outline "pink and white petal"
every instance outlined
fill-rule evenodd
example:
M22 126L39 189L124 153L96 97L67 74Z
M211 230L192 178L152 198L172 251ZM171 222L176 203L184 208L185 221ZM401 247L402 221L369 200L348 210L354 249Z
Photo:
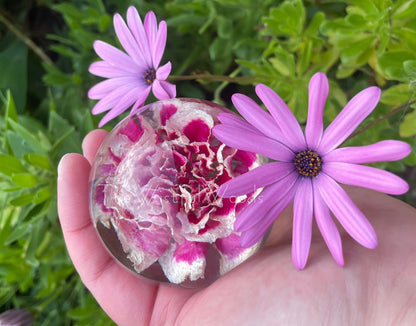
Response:
M149 86L144 89L145 90L140 91L140 93L136 101L131 110L130 115L139 113L146 109L146 107L143 107L144 104L151 90L151 86Z
M179 284L183 282L187 279L194 281L204 277L206 264L206 254L209 246L208 243L203 243L187 241L185 240L183 244L173 243L171 245L159 259L159 262L166 276L171 283Z
M273 139L283 142L286 140L280 130L280 128L269 113L268 113L255 102L250 98L242 94L234 94L232 97L232 101L234 105L238 111L245 119L250 124L261 132L265 135Z
M286 176L294 170L292 163L280 162L271 162L256 168L240 175L221 185L217 192L219 196L227 198L240 196L246 194L252 193L256 190L278 181Z
M241 238L240 242L241 242L242 247L248 248L259 242L264 236L273 223L279 216L288 205L292 202L297 188L295 183L288 190L278 203L273 206L262 219L259 220L257 224L246 230L242 232Z
M100 41L95 41L93 45L97 55L105 61L121 70L126 72L130 74L140 73L140 70L136 63L127 54L116 48L104 42Z
M329 87L327 78L324 73L319 72L314 75L311 79L309 85L308 113L307 123L305 129L305 136L308 148L315 150L318 146L321 140L322 135L323 131L323 112L326 100L328 95Z
M126 24L119 14L115 14L113 21L116 34L121 44L129 56L141 67L147 67L146 61L139 46L134 37L128 28Z
M87 96L91 99L100 99L104 97L117 89L121 87L126 88L130 88L137 87L138 83L138 79L136 77L127 77L121 77L108 79L101 82L97 84L90 89Z
M279 126L283 135L286 139L285 140L292 149L297 152L306 148L306 144L304 136L301 128L295 117L284 101L270 88L263 84L258 84L256 87L256 93L265 105L273 117L275 121Z
M164 65L158 68L156 72L156 79L161 81L167 79L171 71L171 62L169 62Z
M233 126L241 129L245 129L255 133L260 131L236 115L235 114L222 112L217 115L218 120L223 124Z
M369 87L356 95L350 100L344 108L326 129L323 135L322 140L318 148L321 155L325 154L339 146L358 126L375 108L379 100L381 93L380 89L377 87Z
M174 85L164 80L160 80L156 79L153 83L152 85L152 89L154 96L160 100L164 100L174 98L176 97L176 85Z
M144 21L144 27L147 37L150 52L153 59L153 54L156 42L158 26L157 25L157 20L155 15L153 11L151 11L146 14Z
M240 244L240 237L237 233L233 233L226 238L220 238L216 240L215 245L220 255L220 274L221 276L240 264L252 255L257 250L260 245L260 242L248 248L242 247Z
M129 28L140 48L143 54L146 61L147 67L152 67L152 57L149 46L147 35L140 17L136 8L130 5L127 12L127 23Z
M254 227L264 218L271 208L281 201L295 184L298 179L298 175L295 173L291 173L280 181L265 187L261 193L257 196L251 204L243 209L238 216L234 225L234 230L238 232L243 232Z
M283 144L263 135L261 132L252 132L248 130L234 126L226 125L223 124L215 126L212 130L215 137L227 145L234 148L260 154L273 159L286 162L291 162L294 157L294 153L287 147Z
M313 214L313 193L312 180L309 178L301 178L298 184L297 190L294 199L293 231L292 236L292 259L296 268L301 271L305 267L309 253L311 243Z
M335 149L326 154L322 159L326 162L340 162L360 164L385 161L394 161L399 160L407 156L411 153L412 149L410 145L404 142L395 140L384 140L371 145L355 147L347 147Z
M99 61L91 64L89 68L89 72L94 75L101 77L107 78L111 78L124 77L129 75L131 75L125 72L126 71L121 70L105 61Z
M340 234L333 219L327 206L321 197L318 189L314 185L314 216L317 223L319 229L334 259L339 266L344 266L344 262L342 248L342 243L341 239Z
M406 181L391 173L383 170L372 167L354 164L339 162L326 162L323 166L323 171L335 180L340 183L372 189L381 192L394 195L404 194L408 191L409 187Z
M165 49L166 44L167 32L167 26L165 21L160 21L156 37L155 42L150 48L152 52L153 67L157 68L159 65Z
M324 173L320 173L318 177L314 181L318 187L314 189L318 189L321 196L325 203L352 238L365 247L372 249L376 248L378 243L376 234L373 228L362 212L359 209L353 202L343 189L331 178Z

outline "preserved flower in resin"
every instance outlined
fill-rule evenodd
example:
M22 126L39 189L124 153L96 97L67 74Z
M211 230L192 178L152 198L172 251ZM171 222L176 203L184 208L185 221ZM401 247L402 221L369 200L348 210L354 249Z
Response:
M129 116L113 129L97 153L91 176L91 213L98 230L104 242L115 257L132 270L156 280L167 280L175 284L203 279L208 283L238 265L258 249L259 243L249 248L240 247L240 234L232 230L237 213L255 199L259 191L233 198L222 198L217 195L218 188L226 182L260 165L261 158L254 153L235 149L225 145L214 137L211 130L218 123L217 114L229 111L213 103L192 99L172 99L154 103Z

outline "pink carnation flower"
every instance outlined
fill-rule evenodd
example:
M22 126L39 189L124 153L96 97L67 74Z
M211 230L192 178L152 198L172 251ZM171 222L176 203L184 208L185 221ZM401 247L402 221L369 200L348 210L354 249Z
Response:
M171 62L159 67L166 43L167 32L166 21L161 21L158 28L156 18L153 12L148 12L143 24L137 11L134 7L129 7L127 14L127 25L118 13L114 17L114 25L117 36L127 54L112 46L102 41L95 41L94 48L99 57L104 60L92 64L89 69L90 73L108 79L103 81L91 88L88 94L89 98L101 100L92 109L92 114L98 114L110 110L99 123L100 127L126 110L133 104L132 112L143 105L151 90L155 96L160 100L176 97L176 86L166 81L171 71Z
M397 160L405 157L412 151L408 144L400 141L388 140L366 146L338 148L354 130L375 108L380 97L380 88L370 87L355 95L331 124L323 132L323 111L328 92L328 82L324 73L317 73L312 78L309 85L309 108L307 124L304 133L289 108L275 92L266 86L261 84L256 87L257 94L271 114L267 113L251 99L241 94L235 94L232 98L234 105L247 122L231 114L223 113L218 117L223 124L213 127L213 134L222 142L237 149L259 153L277 161L256 168L223 184L218 191L219 195L226 198L253 192L253 189L264 188L258 198L238 215L234 227L237 232L242 232L241 243L243 247L249 247L263 237L266 231L283 210L293 201L294 205L292 255L295 268L304 269L310 249L313 217L315 217L318 227L335 261L340 265L344 265L340 235L331 216L331 212L350 235L360 244L371 249L377 247L377 237L371 224L338 183L359 186L390 194L402 194L408 191L408 183L391 173L372 167L361 165L366 163Z

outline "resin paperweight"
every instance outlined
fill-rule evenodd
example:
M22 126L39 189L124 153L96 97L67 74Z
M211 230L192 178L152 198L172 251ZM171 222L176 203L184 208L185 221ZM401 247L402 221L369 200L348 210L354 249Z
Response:
M220 106L209 102L193 99L173 99L153 103L128 116L116 126L104 141L96 156L92 169L90 203L91 214L98 232L104 243L115 258L132 271L154 280L186 285L190 284L209 283L247 259L260 247L259 243L250 248L240 247L240 235L233 230L236 215L254 199L258 192L234 198L222 198L217 195L217 189L225 182L260 165L262 158L254 153L234 149L223 144L212 135L211 128L218 123L217 115L221 112L231 112Z

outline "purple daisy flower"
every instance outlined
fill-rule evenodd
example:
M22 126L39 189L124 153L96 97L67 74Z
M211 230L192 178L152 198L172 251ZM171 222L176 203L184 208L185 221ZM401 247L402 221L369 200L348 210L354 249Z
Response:
M278 95L270 88L261 84L257 85L256 92L271 114L269 114L251 99L241 94L233 94L232 101L237 109L247 122L232 114L222 113L218 117L223 124L213 127L213 134L221 141L231 147L264 155L276 161L261 166L231 180L221 186L218 191L219 195L226 198L251 193L256 189L264 187L258 199L241 211L234 225L235 230L242 233L241 242L242 247L249 247L261 239L279 214L293 201L294 207L292 249L292 258L296 268L301 270L305 267L310 249L313 217L315 217L318 227L335 261L340 265L344 265L340 234L331 216L331 212L353 239L365 247L373 249L377 246L377 237L371 224L338 183L359 186L394 195L408 192L408 183L391 173L372 167L361 165L366 163L397 160L405 157L411 152L411 148L407 143L393 140L382 141L368 146L337 148L374 109L380 98L380 88L370 87L362 91L352 98L331 124L323 132L323 111L328 92L328 82L324 73L317 73L312 78L309 85L309 107L307 123L304 133L292 112Z
M127 12L127 25L118 13L114 17L114 25L117 36L127 54L112 46L102 41L94 41L94 48L99 57L104 60L90 64L89 73L109 79L103 81L91 88L88 94L89 98L101 100L92 109L92 114L99 114L105 111L110 110L99 123L100 127L123 112L129 107L134 104L132 111L143 105L151 90L157 99L162 100L176 97L176 86L166 81L171 71L171 62L159 67L166 43L167 32L166 21L161 21L158 28L154 12L148 12L143 24L136 9L131 6Z

